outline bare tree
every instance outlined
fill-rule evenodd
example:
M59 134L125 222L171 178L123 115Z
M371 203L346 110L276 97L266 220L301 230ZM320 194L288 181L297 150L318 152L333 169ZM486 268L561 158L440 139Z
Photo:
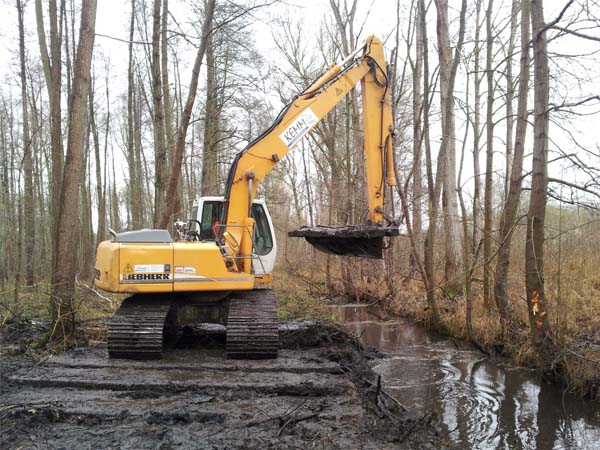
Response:
M423 145L422 126L421 118L423 113L422 109L423 103L421 88L423 65L424 52L423 31L420 25L421 17L424 13L418 5L417 10L415 30L416 37L415 41L416 52L412 78L413 84L413 102L412 106L413 112L413 161L412 170L413 182L412 186L413 208L413 231L419 241L422 233L422 206L423 202L422 195L422 149Z
M99 134L96 119L94 99L94 84L92 81L89 93L89 113L90 131L92 135L95 161L96 189L96 196L98 208L98 223L96 244L104 240L106 233L106 202L103 187L102 172L102 168L100 156L100 145ZM108 84L107 86L107 99L108 101ZM107 107L109 107L109 103L107 102ZM106 120L109 121L109 115Z
M484 304L489 308L491 304L492 287L491 289L492 277L492 233L493 211L493 154L494 132L493 110L494 94L494 72L492 68L493 62L493 45L492 22L493 0L488 0L488 6L486 12L486 66L487 92L486 125L486 165L484 195L484 212L483 255L484 263L483 286L483 296Z
M526 275L525 277L531 336L535 348L542 357L547 357L551 347L548 300L544 288L544 227L546 211L548 176L547 170L548 135L549 115L549 75L547 45L542 0L531 0L531 13L534 68L534 133L532 175L530 199L527 221L525 264Z
M177 142L167 190L167 196L164 208L160 214L160 219L158 225L161 228L166 228L169 223L176 199L177 188L181 174L181 168L185 148L187 131L190 121L197 90L200 68L207 46L207 41L211 32L212 22L214 14L216 0L208 0L201 32L201 41L195 59L187 98L177 135Z
M74 291L77 266L77 234L78 198L80 183L84 167L84 156L87 122L87 108L90 83L91 62L95 34L96 0L82 0L79 40L74 71L74 81L69 110L68 139L64 176L61 192L57 231L55 238L55 255L52 276L51 306L53 325L53 338L65 337L71 335L75 327Z
M131 11L129 32L128 53L127 117L127 155L129 180L129 191L131 220L130 227L134 229L141 228L143 224L143 205L141 176L138 163L139 155L139 140L137 137L139 128L135 126L139 121L139 114L136 107L134 73L134 63L133 44L135 24L136 0L131 0Z
M162 0L154 0L153 9L152 50L151 64L152 80L153 115L154 133L155 175L154 219L153 222L155 227L159 226L160 216L163 210L165 203L165 197L167 173L167 151L165 139L165 124L161 70L160 33L161 27L161 4ZM168 14L164 10L162 14Z
M50 51L48 51L41 0L35 0L37 31L41 57L47 86L50 106L51 161L52 167L50 181L52 198L52 229L55 233L58 220L58 215L62 181L63 161L62 122L61 110L62 70L61 53L62 31L62 21L58 13L56 0L49 0ZM63 14L65 0L61 0L60 9Z
M510 182L513 153L513 136L514 122L513 103L515 91L513 72L513 54L515 50L515 42L518 22L519 0L513 0L511 8L510 34L506 58L506 142L505 165L504 200L507 200Z
M23 220L24 224L24 242L25 282L26 286L32 286L34 282L34 260L35 228L34 217L35 211L33 193L33 167L32 148L29 127L28 99L26 73L25 38L25 32L23 20L23 5L21 0L17 0L16 5L18 13L19 39L20 73L22 113L23 173L24 171L24 216Z
M440 180L443 184L442 197L442 202L444 214L445 246L445 277L450 292L458 293L462 284L462 256L457 198L456 171L455 115L454 110L454 85L456 74L456 70L452 73L455 58L457 66L460 52L456 51L453 59L449 35L448 0L435 0L437 15L437 29L440 76L440 101L442 113L443 147L439 153L443 159L442 164L443 170L440 174ZM464 35L464 26L460 32Z
M528 115L527 108L527 101L530 76L530 56L529 52L530 42L530 7L529 0L521 0L521 19L520 32L521 48L518 95L516 130L514 152L511 166L510 183L500 223L499 247L498 251L494 285L495 300L502 320L502 324L505 329L510 323L510 302L507 283L508 273L510 264L511 246L513 234L517 221L517 216L521 193L523 163Z
M217 87L217 70L214 53L215 49L213 32L207 37L206 60L207 73L206 82L206 92L202 166L201 189L201 195L220 195L220 190L218 160L220 143L221 141L220 136L219 111Z
M473 140L473 172L474 176L473 199L473 230L470 248L471 254L474 254L479 244L480 239L481 219L481 179L480 156L481 118L481 85L482 77L480 71L480 54L481 50L480 43L480 19L483 0L477 0L476 7L476 13L474 59L474 68L473 79L474 83Z

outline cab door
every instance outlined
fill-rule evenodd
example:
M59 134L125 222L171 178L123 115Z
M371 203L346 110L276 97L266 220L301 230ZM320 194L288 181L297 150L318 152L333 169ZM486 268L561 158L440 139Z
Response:
M255 221L253 240L253 252L255 257L253 260L253 270L256 276L260 276L273 273L274 266L276 261L277 247L272 220L264 200L254 200L252 208L252 216ZM197 231L201 241L208 241L216 239L216 232L220 226L219 220L222 218L223 204L223 197L202 197L195 203L192 216L199 222L192 225L192 230Z
M256 257L253 261L253 269L255 274L259 276L273 273L274 266L276 261L277 249L273 224L264 200L254 200L252 207L252 216L255 222L253 239L254 243L254 253Z

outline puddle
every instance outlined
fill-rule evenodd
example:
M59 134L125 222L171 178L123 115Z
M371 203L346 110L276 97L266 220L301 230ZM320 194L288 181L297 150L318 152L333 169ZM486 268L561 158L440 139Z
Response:
M330 307L333 314L368 345L390 354L390 358L379 360L373 370L381 375L386 389L410 409L422 413L435 412L446 438L462 449L523 449L548 450L559 449L600 450L600 404L582 401L575 396L564 393L560 386L546 384L531 370L486 361L480 353L469 348L457 348L453 341L439 336L410 321L397 318L390 318L383 310L350 304Z

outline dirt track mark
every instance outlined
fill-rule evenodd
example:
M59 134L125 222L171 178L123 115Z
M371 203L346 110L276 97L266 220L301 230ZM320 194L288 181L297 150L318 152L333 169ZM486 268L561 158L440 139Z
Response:
M307 334L310 346L302 348L303 339L290 342L300 350L281 350L279 359L268 361L231 361L223 359L223 349L203 350L191 349L170 351L164 360L148 362L109 360L104 348L74 350L39 363L10 360L0 361L3 379L0 388L0 420L3 424L0 448L155 449L298 449L311 448L334 449L427 448L433 429L418 425L409 442L401 443L405 430L412 430L416 421L402 415L380 415L373 400L373 393L357 379L374 377L363 357L355 350L351 339L338 334L331 339L327 330L317 329ZM360 377L352 376L352 369L360 373Z

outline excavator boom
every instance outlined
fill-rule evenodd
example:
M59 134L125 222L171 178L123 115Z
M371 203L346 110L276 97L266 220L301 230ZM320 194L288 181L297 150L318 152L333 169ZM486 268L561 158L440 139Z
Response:
M344 226L334 230L330 227L303 228L290 233L290 236L300 236L320 250L340 255L382 258L383 237L398 235L398 227L384 215L384 204L385 184L392 186L396 184L393 166L391 98L382 41L374 37L369 37L363 46L341 63L332 65L329 70L304 91L296 96L281 112L270 127L236 156L229 173L226 188L222 231L227 239L239 246L241 257L248 256L243 268L244 272L250 270L251 241L253 222L248 211L260 183L284 156L299 143L301 139L359 83L361 84L366 178L368 201L368 226Z

